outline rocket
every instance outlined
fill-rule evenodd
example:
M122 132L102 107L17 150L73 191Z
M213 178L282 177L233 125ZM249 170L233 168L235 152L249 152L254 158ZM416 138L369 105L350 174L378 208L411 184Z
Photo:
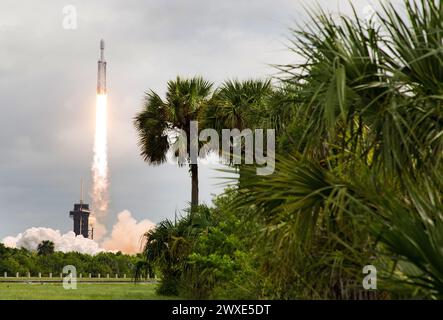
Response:
M97 86L97 94L100 95L105 95L106 93L106 62L104 59L104 52L105 44L103 38L100 42L100 59L98 62Z

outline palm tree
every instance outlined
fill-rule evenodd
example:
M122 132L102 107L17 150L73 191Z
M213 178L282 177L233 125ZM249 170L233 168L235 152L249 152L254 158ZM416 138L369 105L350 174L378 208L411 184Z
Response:
M214 93L213 96L205 110L203 121L203 127L216 129L221 134L223 129L236 129L243 131L244 129L267 128L270 123L268 113L273 111L270 107L274 91L270 80L257 80L252 79L244 81L232 80L225 81ZM234 142L231 137L231 148L229 154L222 154L222 145L219 145L219 150L213 150L219 153L219 156L224 158L226 162L232 165L234 161L232 155L233 151L232 147ZM236 171L241 177L242 173L242 168L246 166L245 164L236 165ZM241 150L245 150L243 145ZM243 163L242 157L241 163Z
M213 128L220 131L223 129L237 129L242 130L248 128L253 129L257 124L257 120L265 118L261 113L268 101L269 97L273 91L270 80L247 80L245 81L231 80L224 82L215 92L211 101L205 111L204 122L205 127Z
M166 160L168 150L174 145L180 143L179 137L173 141L168 135L179 130L183 130L187 137L186 146L188 156L190 153L190 122L199 118L200 114L210 98L212 84L200 77L196 77L189 79L183 79L177 76L176 80L169 81L167 85L166 99L164 100L156 93L152 90L147 93L145 98L144 109L136 115L134 124L139 136L139 145L141 150L141 154L145 161L151 164L158 165L164 163ZM191 207L198 206L198 164L190 162L189 155L186 159L178 158L179 164L189 163L192 182L191 203Z
M161 286L159 288L159 293L164 294L176 295L179 281L182 274L187 268L188 260L188 256L192 250L194 241L203 230L207 230L210 224L211 219L208 207L202 205L192 208L193 215L189 214L182 218L177 224L167 219L160 222L154 229L150 230L144 234L146 241L144 249L145 261L139 263L136 269L136 277L147 271L157 267L161 270L162 276Z
M44 240L39 244L37 249L38 255L48 255L54 253L54 242L48 240Z

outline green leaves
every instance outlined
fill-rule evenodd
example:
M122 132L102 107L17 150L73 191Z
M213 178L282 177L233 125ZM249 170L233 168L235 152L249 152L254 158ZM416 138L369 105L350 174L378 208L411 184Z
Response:
M54 249L55 247L54 242L48 240L44 240L39 244L37 249L38 255L42 255L44 256L49 255L54 253Z
M263 111L273 91L270 80L263 81L261 80L250 80L242 81L234 80L232 81L225 81L215 92L203 117L205 127L212 128L220 131L225 128L238 128L240 131L246 128L252 129L258 126L260 120L266 118L258 114Z
M437 0L429 1L422 0L416 1L405 0L402 12L392 4L383 4L383 10L379 15L381 22L390 36L390 41L385 41L385 44L388 49L386 58L390 68L396 71L395 75L398 81L410 85L415 94L425 94L423 95L436 94L442 92L443 74L443 54L442 47L443 33L442 2Z
M220 130L224 128L276 128L279 147L275 173L269 176L256 176L254 167L240 166L236 172L240 177L233 201L216 205L231 213L239 212L247 216L241 223L253 222L258 231L252 235L248 230L225 228L236 219L225 215L196 223L186 231L165 222L151 237L150 252L154 260L161 256L166 272L194 270L190 277L193 290L208 292L227 274L240 265L248 276L255 275L260 292L254 297L292 298L296 297L335 298L359 297L358 289L349 283L360 282L362 266L371 263L385 270L394 270L387 276L423 289L421 297L443 297L443 217L441 180L443 147L443 1L404 0L404 12L394 4L383 4L375 19L364 21L355 12L350 16L310 12L310 22L293 32L292 50L305 60L301 64L278 67L283 74L277 86L272 86L269 80L226 81L210 98L211 84L199 78L170 81L165 101L152 92L147 95L145 109L136 119L142 153L147 161L161 163L168 146L165 131L174 128L187 130L186 125L190 119L202 119L205 127ZM243 251L233 254L232 243L247 244L251 257ZM253 259L251 263L239 263L244 256ZM201 270L208 279L197 279ZM249 244L240 235L254 239Z
M302 153L311 152L321 144L327 144L335 147L326 149L330 156L338 154L345 158L349 150L358 150L367 155L374 155L369 161L374 167L383 167L384 173L397 175L402 171L412 172L416 169L431 168L440 161L443 142L441 133L443 122L441 101L435 97L441 96L443 79L443 31L442 5L440 1L405 1L405 18L393 4L383 5L382 11L378 13L377 26L374 21L364 22L355 14L351 17L341 15L333 16L320 11L318 15L311 13L311 23L302 30L294 30L293 50L305 59L305 63L280 68L288 75L285 80L298 88L298 101L301 118L296 120L306 123L302 140L299 145L306 146Z
M137 114L134 120L134 125L137 131L139 138L138 144L141 150L141 155L145 161L151 164L160 164L166 162L166 154L169 148L169 144L168 140L167 131L169 124L170 115L166 106L158 94L152 91L146 93L144 111Z
M409 267L403 261L395 270L410 283L425 287L435 295L441 293L441 261L443 252L437 243L441 243L441 227L437 213L442 208L437 204L443 188L435 183L441 173L443 116L441 99L443 67L442 63L443 6L440 1L405 1L405 16L392 4L384 5L376 20L364 22L355 12L353 16L331 15L321 11L317 14L311 13L311 22L294 32L293 51L306 60L302 64L279 67L284 74L283 81L297 94L289 96L296 112L291 118L278 126L287 130L279 138L280 145L285 147L277 157L276 171L272 176L258 177L242 167L239 188L240 200L235 204L244 208L252 208L266 221L262 236L286 267L276 267L275 282L280 282L279 272L296 279L298 283L310 283L309 273L329 272L333 286L356 277L358 268L372 258L381 263L385 257L376 250L375 238L379 237L392 254L399 254ZM366 227L378 224L385 225L382 233ZM289 148L298 152L294 158L283 154ZM328 286L323 283L318 285L328 295ZM314 285L310 294L319 294ZM308 250L314 248L318 251L318 256ZM326 266L332 262L334 266L333 271Z
M137 114L134 120L134 125L137 131L139 138L138 144L141 150L141 155L147 163L157 165L165 162L167 153L174 141L169 140L168 133L175 130L183 130L186 132L188 141L190 138L190 121L194 120L198 120L200 114L207 103L212 91L212 84L200 77L196 77L189 79L183 79L179 77L173 81L169 81L167 85L166 99L164 101L155 91L150 91L146 93L143 110ZM188 149L190 143L187 141Z
M189 122L192 120L197 120L201 111L207 102L212 92L212 83L200 77L196 77L188 79L183 79L178 77L173 81L168 81L167 86L166 101L165 105L169 115L168 121L171 122L174 127L185 130L189 127Z
M391 274L394 279L406 281L407 283L426 288L433 297L443 298L443 250L442 246L443 240L443 201L441 191L443 187L441 176L422 177L420 181L409 181L406 185L406 198L402 199L392 195L384 201L382 205L377 204L377 210L383 218L374 222L376 234L385 245L389 251L397 256L400 262L399 267L406 279ZM410 265L415 267L406 267Z

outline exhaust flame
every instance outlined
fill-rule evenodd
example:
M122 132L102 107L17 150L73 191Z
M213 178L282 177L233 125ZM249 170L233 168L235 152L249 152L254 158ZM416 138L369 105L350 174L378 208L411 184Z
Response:
M107 232L100 220L106 216L108 208L108 172L107 149L107 95L97 95L96 106L96 124L94 144L94 152L92 168L92 210L91 223L94 227L94 238L98 240Z

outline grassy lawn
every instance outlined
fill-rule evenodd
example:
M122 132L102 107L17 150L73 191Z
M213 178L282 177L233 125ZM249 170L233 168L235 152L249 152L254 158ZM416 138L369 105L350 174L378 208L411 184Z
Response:
M155 293L156 284L91 284L77 283L77 290L65 290L62 285L58 283L54 284L47 283L43 284L13 283L0 283L0 300L53 300L57 299L66 300L103 300L112 299L119 300L132 299L139 300L143 299L147 300L152 299L169 299L169 297L161 296Z
M60 278L58 275L57 277L51 277L53 278L45 277L25 277L15 278L17 277L0 278L0 282L5 282L3 281L12 282L34 281L58 281L62 282L64 278ZM115 282L131 282L133 278L108 278L104 277L100 278L94 277L91 278L85 277L81 278L77 278L78 283L79 282L106 282L110 281ZM150 281L156 281L155 279L151 279Z

